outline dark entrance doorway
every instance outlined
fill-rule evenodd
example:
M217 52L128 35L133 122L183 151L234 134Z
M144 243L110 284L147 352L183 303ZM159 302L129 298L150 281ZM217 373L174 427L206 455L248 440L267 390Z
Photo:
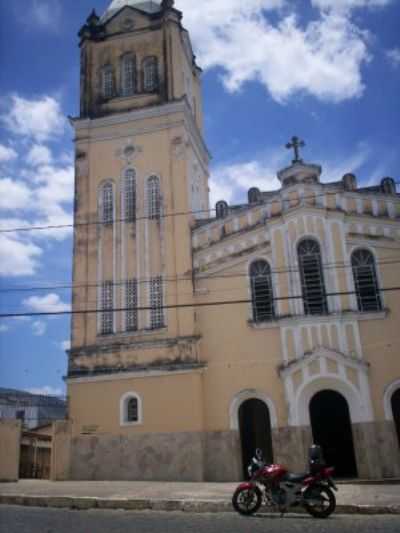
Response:
M397 389L393 394L391 400L391 404L394 422L397 433L398 440L399 446L400 448L400 389Z
M330 466L335 467L335 477L346 478L357 477L357 468L356 464L352 431L350 415L348 405L346 399L338 392L331 390L323 390L314 395L309 405L311 423L314 442L322 447L326 463Z
M250 399L243 402L239 409L239 425L242 451L243 471L244 477L248 478L247 468L257 448L259 448L263 451L264 457L267 463L273 463L272 441L270 415L267 405L262 401L258 399Z

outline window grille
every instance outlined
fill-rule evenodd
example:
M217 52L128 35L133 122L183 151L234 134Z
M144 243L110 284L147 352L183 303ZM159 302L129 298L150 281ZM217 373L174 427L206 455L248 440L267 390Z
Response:
M125 214L124 212L126 222L134 222L136 219L136 182L135 171L132 169L128 169L125 174L124 185L124 196Z
M148 57L143 60L143 88L144 92L155 92L158 88L158 61L156 57Z
M103 68L102 75L102 88L103 96L106 100L113 97L114 88L113 77L113 70L111 66L107 66Z
M130 55L126 55L122 58L121 65L121 73L122 81L121 79L122 93L123 96L129 96L135 93L136 75L135 60L134 56Z
M138 422L139 418L138 402L137 398L133 397L132 397L127 401L126 408L126 421L131 423L132 422Z
M159 219L161 212L161 205L160 186L159 177L153 176L148 179L147 185L148 217L151 219Z
M272 286L271 271L269 264L263 260L259 260L252 263L250 267L251 294L252 300L253 318L254 322L261 322L273 319L274 315L274 306Z
M113 284L111 281L107 281L102 284L101 305L102 312L101 319L101 334L104 335L113 334Z
M126 303L125 301L126 309L126 331L138 331L138 313L137 308L138 304L137 283L138 282L134 279L127 281L125 291Z
M326 314L328 310L322 264L320 248L319 244L315 241L311 239L300 241L298 248L298 256L301 279L304 308L305 315L315 315Z
M156 277L151 280L150 285L150 325L151 329L158 329L164 327L163 299L163 285L161 277Z
M369 250L361 249L353 252L351 259L353 274L357 299L357 303L359 311L364 312L382 311L382 304L380 296L379 286L377 277L375 261L373 254Z
M111 224L113 221L114 214L113 187L111 183L108 183L103 186L102 190L101 207L101 221L105 224Z

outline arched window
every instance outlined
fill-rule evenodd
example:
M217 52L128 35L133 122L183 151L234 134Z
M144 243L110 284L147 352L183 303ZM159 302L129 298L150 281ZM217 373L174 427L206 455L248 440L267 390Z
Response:
M315 315L326 314L328 310L327 303L320 247L318 243L312 239L305 239L298 244L298 257L304 307L305 314L310 315Z
M218 201L216 204L215 211L216 209L216 217L219 218L224 218L228 215L229 211L229 207L227 202L222 200L223 201Z
M137 425L142 423L142 402L140 397L137 393L133 392L128 392L121 397L120 402L120 425Z
M132 54L125 54L121 60L121 88L122 96L129 96L135 94L136 82L136 71L135 56Z
M147 182L147 192L148 214L149 219L160 219L161 209L160 179L156 176L151 176Z
M257 260L251 264L250 269L251 293L252 298L253 318L254 322L259 322L271 320L274 316L274 305L272 287L271 270L269 264L263 260Z
M158 78L158 62L157 57L153 56L143 59L143 88L144 92L153 92L158 90L159 81Z
M112 281L106 281L102 283L101 292L101 335L108 335L113 334L114 330L114 316L113 307L114 297L113 299L114 286Z
M124 183L124 218L126 222L134 222L136 219L136 175L134 169L129 169L125 172Z
M102 92L103 96L105 99L109 99L113 97L114 95L114 86L113 73L113 69L111 65L106 65L102 70Z
M110 224L113 222L114 214L114 200L113 187L112 183L107 183L102 186L99 202L100 219L103 224Z
M378 311L382 309L379 287L377 277L375 261L373 254L368 249L359 249L352 253L351 259L354 281L357 298L358 310L362 312L374 311Z

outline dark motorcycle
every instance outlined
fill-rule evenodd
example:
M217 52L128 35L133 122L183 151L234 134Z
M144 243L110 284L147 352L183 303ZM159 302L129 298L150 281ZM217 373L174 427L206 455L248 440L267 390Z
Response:
M313 445L310 449L309 456L310 471L306 473L292 474L283 466L278 464L266 464L263 458L261 450L258 449L248 468L249 481L240 484L235 491L232 500L233 506L237 512L243 515L250 515L256 513L262 504L279 510L283 516L291 508L302 507L311 515L318 518L326 518L332 514L336 507L336 498L333 490L338 491L332 479L334 468L325 466L320 446Z

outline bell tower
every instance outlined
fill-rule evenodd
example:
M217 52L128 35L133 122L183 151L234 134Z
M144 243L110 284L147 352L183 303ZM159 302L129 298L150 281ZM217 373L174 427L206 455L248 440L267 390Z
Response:
M73 306L72 345L69 357L68 381L100 374L118 377L121 372L144 371L170 365L194 365L198 359L198 351L194 310L179 305L193 303L191 229L197 219L208 217L208 173L209 155L202 136L201 70L196 64L189 35L182 25L182 13L174 8L174 1L113 0L102 16L92 12L79 32L81 56L80 91L80 116L70 120L75 130L76 161Z

